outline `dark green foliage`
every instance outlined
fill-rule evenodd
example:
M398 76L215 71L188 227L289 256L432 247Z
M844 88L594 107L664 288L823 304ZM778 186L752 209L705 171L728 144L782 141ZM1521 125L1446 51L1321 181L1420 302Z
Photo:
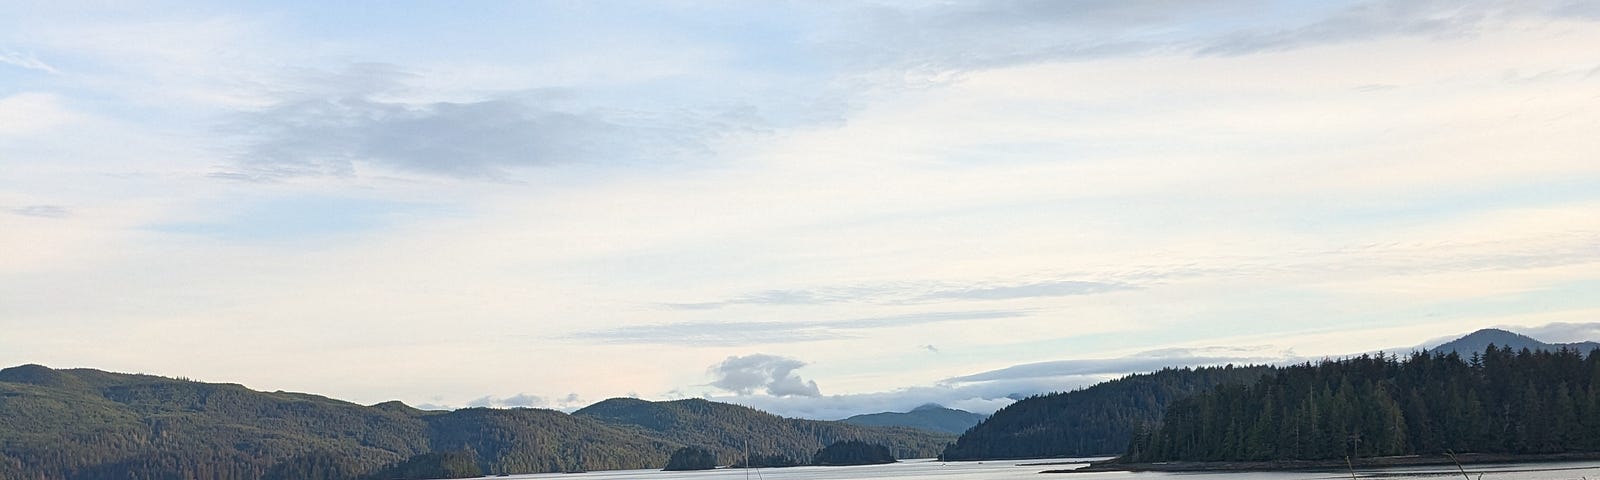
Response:
M1137 430L1145 426L1156 424L1173 401L1211 388L1220 384L1240 384L1253 382L1271 370L1268 366L1236 367L1235 366L1167 369L1152 373L1132 375L1076 391L1028 397L1000 410L962 435L955 443L944 450L943 458L948 460L1011 459L1059 457L1082 457L1120 453L1126 448Z
M234 384L212 384L154 376L121 374L86 369L58 370L29 365L0 370L0 479L133 480L353 480L378 471L396 478L447 472L451 475L556 472L587 470L660 468L674 449L692 443L685 438L745 438L751 432L783 438L751 439L775 445L804 445L806 455L823 440L841 436L896 439L911 452L927 451L948 438L924 432L783 419L732 405L707 403L681 412L674 422L695 426L689 434L667 433L543 409L465 409L452 412L421 411L394 401L368 407L312 395L280 392L256 392ZM742 415L758 415L760 422L729 421Z
M807 458L820 447L842 440L859 440L886 445L897 458L925 458L934 456L952 439L950 435L902 427L869 427L833 422L784 418L746 407L694 399L665 402L651 402L628 398L613 398L573 412L573 416L589 418L620 427L634 429L646 435L679 444L703 446L722 458L743 458L745 450L793 458Z
M681 448L673 452L663 470L670 471L709 470L717 467L717 460L715 454L705 449L693 446Z
M1251 385L1229 385L1173 403L1160 427L1143 433L1130 444L1126 460L1139 462L1166 461L1313 460L1454 452L1525 454L1600 451L1600 354L1583 355L1571 350L1517 352L1491 346L1481 355L1465 360L1454 353L1416 353L1403 360L1395 357L1370 356L1285 367Z
M140 479L264 478L272 471L294 470L293 461L323 452L341 458L337 471L364 471L425 451L422 422L356 405L308 395L254 392L237 385L199 383L151 376L112 374L91 370L50 370L36 365L0 370L0 449L0 478Z
M545 409L504 409L471 408L422 417L428 427L428 436L432 450L472 449L479 454L484 471L490 473L559 472L597 470L659 468L678 445L646 437L587 419Z
M418 455L399 463L387 466L365 477L370 480L418 480L468 478L482 476L482 471L477 462L478 453L468 450L462 451L437 452Z
M730 467L737 468L777 468L798 466L806 464L799 460L779 454L753 454L749 457L748 462L741 460L735 463Z
M324 451L314 451L288 459L273 466L262 476L263 480L340 480L360 477L363 473L361 466L348 461L342 456Z
M896 459L885 446L852 440L847 440L833 443L817 451L812 458L812 464L827 466L863 465L895 463Z
M882 413L858 415L840 420L846 423L868 426L900 426L959 435L982 421L986 416L966 411L946 408L931 404L922 406L905 413Z

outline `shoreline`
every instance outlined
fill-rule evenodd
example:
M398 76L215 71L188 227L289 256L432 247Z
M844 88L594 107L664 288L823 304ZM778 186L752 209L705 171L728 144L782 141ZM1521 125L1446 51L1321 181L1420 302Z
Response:
M1475 453L1457 454L1454 459L1443 455L1418 455L1386 457L1351 458L1349 466L1344 459L1332 460L1238 461L1201 462L1183 461L1147 463L1116 463L1115 461L1096 463L1077 469L1046 470L1039 473L1144 472L1200 472L1285 471L1347 471L1351 468L1366 469L1417 466L1449 466L1460 465L1600 460L1600 451L1550 454L1479 454Z

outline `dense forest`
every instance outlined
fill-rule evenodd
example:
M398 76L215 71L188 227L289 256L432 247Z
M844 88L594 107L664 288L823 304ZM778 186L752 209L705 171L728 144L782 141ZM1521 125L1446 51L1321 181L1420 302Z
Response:
M1225 367L1214 367L1166 369L1152 373L1131 375L1076 391L1028 397L1004 408L969 430L943 452L945 460L1010 459L1057 457L1081 457L1122 453L1140 426L1156 423L1173 401L1211 388L1220 384L1250 384L1271 371L1269 367Z
M1414 353L1405 358L1378 355L1286 367L1249 385L1227 385L1173 403L1159 427L1138 434L1124 459L1135 462L1175 461L1309 460L1457 452L1524 454L1600 451L1600 352L1584 355L1568 348L1551 352L1491 347L1466 359L1455 353Z
M867 465L895 463L896 459L885 446L860 441L848 440L833 443L817 451L812 458L812 465L830 466Z
M662 468L673 449L692 444L681 437L743 439L766 446L770 453L794 457L808 456L827 441L859 438L897 445L908 454L930 455L951 437L913 429L892 429L786 419L739 406L697 401L696 408L666 407L676 412L673 422L697 426L692 435L663 433L636 425L541 409L465 409L449 412L418 410L395 401L366 406L298 393L252 391L240 385L205 383L147 375L120 374L87 369L56 370L34 364L0 370L0 478L11 480L56 479L86 480L289 479L307 480L400 479L420 476L549 472L584 470ZM623 403L649 413L657 403L631 400Z
M858 440L886 446L895 458L927 458L936 456L955 436L906 427L871 427L835 422L785 418L745 407L696 399L689 399L666 402L652 402L629 398L617 398L603 401L574 412L572 416L592 419L615 427L638 431L645 435L679 444L702 447L725 459L743 458L746 451L754 458L809 458L820 448L843 440Z
M732 468L779 468L806 465L806 463L787 456L778 454L762 455L757 455L753 454L747 459L740 459L729 466Z
M862 465L893 463L898 461L886 446L854 440L845 440L830 444L816 451L810 458L810 463L803 463L788 457L777 455L752 456L747 460L740 460L732 464L729 468L776 468L806 465L829 466ZM663 471L711 470L719 465L716 455L707 449L695 446L687 446L674 451Z
M699 447L687 446L673 452L663 470L668 471L710 470L718 467L718 461L715 455L709 451Z

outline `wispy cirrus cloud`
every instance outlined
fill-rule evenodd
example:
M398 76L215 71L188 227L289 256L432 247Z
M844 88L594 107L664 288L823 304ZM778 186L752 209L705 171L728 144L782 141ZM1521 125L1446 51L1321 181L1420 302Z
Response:
M740 322L693 322L646 325L632 325L609 329L584 331L569 335L564 338L615 344L657 344L698 346L711 345L729 346L820 341L854 337L864 330L948 322L1013 318L1025 316L1029 312L1017 310L986 310L980 311L934 312L811 322L788 322L766 321Z
M72 215L72 210L67 207L59 205L23 205L25 206L10 207L5 209L10 213L17 215L42 218L65 218Z
M1089 295L1137 288L1129 284L1070 280L1058 280L1031 283L991 286L976 286L967 288L940 290L924 295L921 299L930 300L1003 300L1029 298L1054 297Z
M1491 1L1423 1L1401 2L1372 1L1353 4L1301 25L1284 28L1253 26L1225 34L1202 44L1196 52L1202 55L1238 55L1308 46L1387 37L1419 37L1428 38L1472 36L1489 26L1523 18L1554 18L1573 15L1570 11L1580 2L1552 1L1515 2Z
M984 281L965 284L954 282L904 282L755 291L706 302L677 302L660 304L674 310L709 310L737 306L794 306L840 304L907 305L952 302L1010 300L1086 296L1137 290L1170 282L1226 278L1257 278L1265 276L1396 275L1526 269L1600 261L1600 233L1579 228L1556 235L1488 239L1472 241L1442 239L1431 241L1375 241L1331 248L1297 250L1266 255L1238 255L1178 263L1120 264L1086 275L1097 280L1086 280L1060 276L1045 280Z
M60 74L61 72L56 68L38 58L33 54L28 54L12 51L0 53L0 64L5 64L25 69L37 71L52 74Z
M844 303L891 304L899 305L969 300L1007 300L1014 299L1090 295L1139 288L1129 283L1058 279L1038 281L957 283L945 282L904 282L849 286L832 286L806 289L768 290L741 294L722 300L703 302L662 304L668 308L686 310L705 310L737 305L812 305Z
M403 219L434 208L427 205L355 198L301 196L293 198L253 202L241 202L208 212L203 219L147 225L148 230L171 234L202 236L230 240L281 240L356 233L382 228Z
M1443 38L1473 35L1486 27L1522 18L1595 17L1595 9L1584 2L1557 0L1528 2L1488 1L1431 1L1397 2L1375 1L1288 6L1255 0L1170 1L1166 0L1060 2L1045 0L1009 0L1005 1L869 6L852 13L852 19L819 39L820 46L866 65L938 71L957 71L1054 61L1079 61L1146 54L1211 55L1237 55L1390 37Z

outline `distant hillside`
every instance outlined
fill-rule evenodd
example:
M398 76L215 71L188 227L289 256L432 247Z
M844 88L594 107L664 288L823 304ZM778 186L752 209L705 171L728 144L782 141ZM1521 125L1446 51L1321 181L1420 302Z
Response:
M1002 409L964 434L943 453L946 460L1011 459L1057 457L1081 457L1121 453L1129 444L1136 429L1156 424L1172 401L1212 388L1217 385L1252 383L1271 370L1265 366L1166 369L1153 373L1132 375L1076 391L1028 397Z
M1509 347L1516 352L1526 348L1532 351L1554 351L1565 348L1586 354L1600 347L1600 343L1591 341L1572 343L1547 343L1516 333L1499 329L1482 329L1455 340L1440 345L1428 350L1432 352L1454 352L1466 359L1475 353L1482 354L1489 345Z
M420 418L309 395L255 392L238 385L200 383L151 376L116 374L92 370L55 370L34 364L0 370L0 478L47 478L92 479L207 477L221 479L281 478L271 473L292 470L296 462L322 454L341 459L339 469L362 472L429 451L426 423Z
M980 414L947 408L933 403L915 408L909 412L901 413L890 412L858 415L840 420L846 423L869 426L890 426L907 427L959 435L980 422L986 417Z
M440 472L496 474L621 469L662 468L673 449L714 439L745 438L750 431L762 434L752 445L782 445L802 459L830 441L847 438L897 444L910 455L935 450L948 437L921 431L784 419L736 406L700 401L671 415L673 425L692 425L691 434L658 431L545 409L466 409L449 412L421 411L395 401L365 406L308 394L254 391L239 385L205 383L154 376L113 373L86 369L56 370L35 364L0 370L0 479L124 480L128 479L289 480L382 480L394 478L436 478Z
M791 458L807 459L824 446L844 440L859 440L888 447L896 458L933 458L955 436L904 427L872 427L835 422L784 418L746 407L697 399L657 402L628 398L612 398L576 411L572 416L591 419L621 428L634 429L645 435L685 445L705 447L717 455L724 465L741 458L747 442L750 455L780 455Z

